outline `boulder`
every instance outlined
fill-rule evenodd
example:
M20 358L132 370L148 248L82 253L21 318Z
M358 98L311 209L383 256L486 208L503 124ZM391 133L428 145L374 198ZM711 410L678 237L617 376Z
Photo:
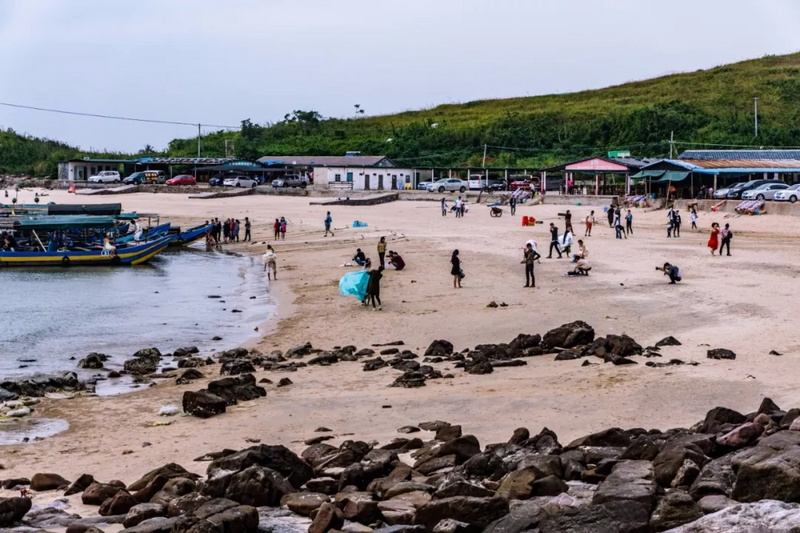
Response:
M182 358L187 357L193 354L199 353L198 347L194 346L187 347L179 347L173 351L173 358Z
M150 502L166 506L173 500L184 495L195 493L197 489L197 484L195 480L187 478L178 477L168 480L166 484L150 499Z
M413 503L406 501L393 499L395 500L380 501L376 504L384 518L385 522L392 526L403 524L412 524L416 513L416 508Z
M791 502L800 501L800 445L780 441L781 433L777 433L761 441L757 446L742 450L733 457L732 465L737 477L730 497L740 502L752 502L764 499L772 499ZM776 446L769 446L772 442Z
M541 335L537 334L530 335L526 334L520 333L516 338L509 343L509 348L512 350L525 350L529 348L538 347L541 341Z
M649 524L649 512L645 505L632 500L608 501L603 504L595 504L578 507L566 507L543 517L538 523L537 533L646 533L650 531Z
M727 349L718 348L716 349L711 349L707 351L707 358L711 359L724 360L733 360L736 358L736 354L732 351Z
M293 347L286 351L285 355L285 359L300 358L309 354L313 348L310 342L305 344Z
M32 503L30 498L13 497L11 498L0 498L0 528L9 528L19 521L31 510Z
M710 461L702 468L698 476L691 486L689 491L693 498L698 499L707 495L717 495L730 496L735 479L735 475L731 464L733 456L730 454Z
M167 507L167 516L172 517L176 517L186 515L192 515L199 508L211 501L211 497L195 492L181 496L170 501Z
M630 445L619 457L620 460L647 460L652 461L658 455L661 450L661 446L655 442L651 435L643 434L637 436Z
M682 344L673 336L669 336L662 339L655 344L656 347L669 346L678 346Z
M112 499L118 492L126 490L118 486L104 483L93 482L83 492L81 498L82 503L89 505L93 505L98 506L103 504L107 500Z
M723 407L716 407L708 412L704 420L698 429L698 433L716 433L724 424L741 424L746 421L746 417L742 414L730 409Z
M388 366L388 363L380 357L368 360L364 360L363 371L374 371Z
M159 474L154 478L152 478L148 484L143 488L133 493L134 499L135 497L139 503L147 503L166 485L169 480L167 476Z
M124 370L130 374L135 376L151 374L156 372L158 368L158 359L142 358L134 358L124 362Z
M509 510L508 502L504 499L499 497L487 498L453 497L437 500L433 500L417 508L417 513L414 519L414 525L423 525L430 531L442 520L451 518L478 528L485 528L492 522L508 514Z
M658 504L650 519L650 525L656 531L665 531L694 521L704 516L703 512L688 493L678 490L673 490L668 493Z
M381 519L381 513L377 506L378 502L374 500L371 494L366 492L350 492L343 494L337 495L336 502L346 520L367 524L373 523ZM430 495L426 492L410 492L399 496L395 499L402 499L410 502L416 506L421 501L430 501Z
M771 421L771 418L765 414L758 414L752 422L747 422L739 426L727 433L717 438L716 441L717 445L733 448L739 448L748 446L755 442L762 434Z
M317 512L312 522L311 526L309 526L308 533L326 533L331 530L339 530L343 527L344 523L343 513L336 507L329 503L323 503Z
M582 357L580 354L570 350L563 350L558 353L554 359L555 361L559 361L574 360L579 359Z
M759 502L739 504L731 506L690 523L671 530L670 533L739 533L762 532L775 532L796 533L800 532L800 504L769 500Z
M243 533L254 533L258 532L259 518L258 512L254 507L246 505L240 505L209 516L205 520L211 523L213 527L208 529L208 533L220 532Z
M641 355L643 350L642 346L637 343L633 338L625 334L618 335L612 334L606 335L606 348L611 354L623 357L628 357L634 355Z
M324 503L329 502L330 499L328 495L315 492L297 492L287 494L281 498L280 505L285 506L293 512L305 516L309 516L312 512L316 510Z
M246 360L230 360L223 363L220 369L220 375L236 375L255 372L255 368L251 362Z
M611 473L598 487L592 500L592 504L601 504L614 501L629 500L642 504L648 512L652 509L655 502L657 487L654 479L655 475L653 465L647 461L621 461L615 465Z
M197 391L188 391L184 392L182 403L184 412L193 416L201 418L209 418L226 412L227 405L224 399L206 390L201 390Z
M30 489L38 492L54 490L64 487L65 488L70 485L70 481L55 473L35 473L31 479L30 485Z
M160 467L150 471L140 478L129 485L127 488L130 492L140 491L150 485L153 480L160 476L164 477L167 479L179 478L198 479L198 475L190 472L177 463L168 463Z
M295 491L294 487L279 473L269 468L258 466L251 466L232 475L225 492L225 498L229 499L238 503L257 507L262 506L269 506L274 507L280 505L282 497Z
M121 530L125 533L172 533L179 519L175 518L154 517L140 522L138 525ZM192 533L202 533L198 531L192 531Z
M541 340L541 345L543 349L548 350L557 347L569 349L578 346L591 344L595 336L595 332L593 328L584 322L580 321L576 321L571 323L565 324L546 333Z
M701 498L697 503L698 506L704 514L714 513L726 508L737 504L738 503L722 495L709 495Z
M91 485L94 481L94 477L88 474L83 474L76 480L69 485L64 494L66 496L82 492Z
M442 441L449 441L458 438L462 436L462 427L459 425L453 425L441 428L436 432L435 440Z
M78 362L78 367L84 369L99 369L103 368L104 364L103 363L109 358L106 355L98 353L92 352Z
M683 465L686 460L690 460L699 466L704 466L708 459L697 445L690 443L674 443L676 444L666 446L656 457L653 461L653 467L657 483L662 487L669 487L679 470Z
M101 516L126 515L130 510L139 503L133 496L123 489L122 489L111 498L106 500L100 507L97 513Z
M133 506L127 513L123 523L124 527L129 528L137 525L145 520L157 517L163 517L167 515L167 510L163 505L151 503L143 503Z
M524 442L530 438L530 433L528 429L524 427L521 427L514 430L512 437L509 439L508 444L520 445Z
M567 492L570 488L564 481L557 477L552 475L548 475L540 479L535 480L532 485L531 496L555 496Z
M693 461L689 459L686 459L671 482L670 486L673 488L683 488L688 490L700 474L700 467Z
M512 471L503 478L495 495L506 500L522 500L530 498L532 494L532 487L537 478L537 473L535 469L530 468Z
M446 484L436 491L434 495L437 499L441 499L459 496L481 498L486 498L494 496L495 492L483 486L462 480L458 480L451 483Z
M295 454L282 445L275 446L260 444L212 461L207 470L209 481L216 476L225 472L239 472L251 466L260 466L274 470L283 476L295 489L299 489L305 483L314 477L314 472L308 464ZM316 446L328 446L322 444Z
M176 380L176 384L180 385L183 384L188 384L194 381L199 379L203 379L205 375L194 367L185 367L177 373Z
M424 355L427 356L447 356L453 354L453 344L448 341L444 340L434 340L429 346L426 351Z
M611 428L603 431L578 438L567 445L567 449L573 449L579 447L584 447L588 446L595 447L628 447L631 443L631 438L629 434L620 428Z

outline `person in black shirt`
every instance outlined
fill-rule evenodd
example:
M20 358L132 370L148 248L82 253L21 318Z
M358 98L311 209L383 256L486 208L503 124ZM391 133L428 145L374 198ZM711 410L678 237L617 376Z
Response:
M382 273L384 269L383 264L375 270L369 271L369 279L367 287L367 299L372 302L373 310L382 310L382 306L380 298L380 281L382 277ZM377 309L376 306L376 300L377 302Z
M462 273L460 265L459 251L457 249L452 252L451 261L452 266L451 271L451 275L453 275L453 284L454 288L461 288L461 283Z
M550 245L548 258L552 258L553 248L557 251L559 258L563 258L559 244L559 239L558 228L553 224L555 223L550 223L551 242Z
M682 273L678 267L667 262L662 268L656 267L656 270L660 270L663 271L665 275L669 276L670 280L670 284L676 284L676 282L680 282L682 279Z
M535 287L534 262L540 258L540 255L533 249L532 244L528 243L525 249L523 262L525 266L526 284L524 287L536 288Z
M251 223L249 219L249 217L245 217L245 232L244 241L250 241L251 239Z
M512 216L514 216L516 212L516 205L517 201L515 197L512 195L509 202L510 212Z
M359 248L358 248L355 255L352 260L357 264L360 266L364 265L366 261L366 257L363 251Z

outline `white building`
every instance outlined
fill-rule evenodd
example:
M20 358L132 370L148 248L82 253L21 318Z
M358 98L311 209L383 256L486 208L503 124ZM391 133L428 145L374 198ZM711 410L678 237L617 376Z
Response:
M317 188L365 190L410 190L415 188L420 179L424 179L423 175L429 175L431 171L392 167L374 167L333 166L329 167L313 167L313 185Z

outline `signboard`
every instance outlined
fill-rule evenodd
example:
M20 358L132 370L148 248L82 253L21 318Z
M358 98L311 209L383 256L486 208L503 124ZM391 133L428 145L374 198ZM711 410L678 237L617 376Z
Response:
M609 151L608 153L608 157L611 158L627 158L631 157L631 152L629 151Z

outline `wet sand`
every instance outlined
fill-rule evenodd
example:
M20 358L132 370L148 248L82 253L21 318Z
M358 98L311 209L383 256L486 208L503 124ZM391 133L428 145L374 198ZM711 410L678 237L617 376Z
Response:
M449 339L458 350L482 343L507 342L520 333L542 333L565 322L584 319L599 335L626 332L645 347L671 334L684 345L664 348L662 362L675 357L701 365L649 369L638 356L639 365L581 367L582 360L554 362L552 355L526 359L528 366L496 369L492 375L470 376L446 363L434 366L456 378L430 381L426 387L412 390L387 387L400 373L389 368L365 373L358 362L306 368L290 374L257 371L256 379L290 377L295 384L278 390L269 384L266 399L240 403L221 416L206 420L187 417L160 418L156 414L162 405L180 405L182 392L202 388L203 382L179 386L167 382L119 397L42 401L36 416L68 419L70 430L39 442L3 448L4 477L29 476L40 471L55 471L71 480L86 471L101 480L120 479L128 483L163 463L174 462L201 473L207 464L191 460L207 452L253 445L244 439L286 445L299 452L318 426L333 428L337 444L346 439L389 441L401 426L438 418L460 424L483 444L507 440L516 427L525 426L537 433L544 425L556 432L562 442L609 426L662 428L692 425L718 404L749 413L768 395L780 406L800 405L795 379L800 369L800 346L793 328L799 219L769 215L757 217L701 213L698 233L685 226L681 239L666 239L666 211L634 210L634 235L626 240L615 240L600 207L571 206L577 237L583 236L582 218L593 208L599 221L587 243L593 268L590 277L566 278L568 259L543 259L536 265L537 289L523 289L522 245L533 237L545 253L548 242L547 224L553 220L563 232L562 206L519 206L516 217L490 218L486 206L475 205L464 219L442 218L437 203L404 201L372 207L309 206L309 198L251 196L219 200L190 200L184 195L136 194L123 196L79 197L83 203L122 201L126 210L153 212L186 225L214 217L252 218L254 242L225 246L234 252L262 254L271 233L271 221L283 215L290 221L286 240L274 245L279 257L279 279L268 288L278 301L280 321L252 345L264 351L283 350L308 341L320 349L352 343L360 348L401 339L420 356L432 339ZM374 312L338 294L337 283L358 246L376 261L376 243L386 235L389 249L401 253L408 267L402 272L386 271L382 284L383 312ZM712 257L706 245L711 222L730 223L735 232L731 257ZM453 248L459 248L466 277L461 290L452 289L449 260ZM674 287L653 267L670 260L682 268L685 281ZM729 348L738 354L736 361L710 361L705 355L708 348ZM330 208L336 237L323 237L323 219ZM531 228L519 225L524 214L546 222ZM76 201L64 192L55 192L47 200ZM356 219L369 222L368 228L346 229ZM200 369L211 379L218 377L217 366ZM489 301L506 302L509 307L487 308Z

